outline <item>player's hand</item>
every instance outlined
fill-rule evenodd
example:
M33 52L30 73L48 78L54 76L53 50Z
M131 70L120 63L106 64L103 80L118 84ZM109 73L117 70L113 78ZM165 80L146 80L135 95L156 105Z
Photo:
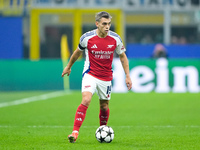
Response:
M69 76L71 72L71 68L65 67L63 71L61 76L62 76L63 78L66 73L68 77Z
M131 79L129 75L127 75L126 78L126 84L129 91L132 87L132 83Z

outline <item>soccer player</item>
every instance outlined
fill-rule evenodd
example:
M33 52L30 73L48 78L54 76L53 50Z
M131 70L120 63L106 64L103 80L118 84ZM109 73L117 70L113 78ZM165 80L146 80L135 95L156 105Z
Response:
M107 125L108 120L109 116L109 101L111 97L111 81L113 78L112 65L114 50L118 54L124 70L126 75L125 82L129 91L132 87L132 82L129 73L129 65L128 61L122 41L119 35L109 30L111 25L111 17L109 13L103 11L98 13L97 13L95 17L96 21L96 25L97 29L87 32L81 36L79 45L72 55L67 65L64 69L62 73L62 78L65 74L70 75L72 66L82 53L85 50L86 57L82 77L82 102L78 107L75 116L73 131L68 137L70 143L74 143L77 139L79 132L79 130L85 118L87 110L90 104L93 95L96 91L99 97L100 105L100 114L99 112L100 125Z

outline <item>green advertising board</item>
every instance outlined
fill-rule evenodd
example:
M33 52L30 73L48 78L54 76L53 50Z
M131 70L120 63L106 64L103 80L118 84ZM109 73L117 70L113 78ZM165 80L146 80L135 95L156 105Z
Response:
M25 90L58 90L63 89L63 81L61 77L62 67L62 61L58 59L59 60L41 60L37 61L23 60L0 60L0 90L3 91L9 91L18 90L16 91Z
M139 59L131 60L129 61L130 67L130 74L133 84L132 92L149 92L154 91L159 93L176 92L180 93L185 92L200 92L200 80L199 82L200 74L199 76L200 68L200 60L188 59L172 59L168 60L163 58L155 60L153 59ZM113 90L118 92L122 92L126 91L126 86L124 82L125 78L122 67L120 65L120 61L118 60L114 60L113 66L114 72L113 86Z
M132 92L142 93L155 91L159 93L176 92L200 92L200 60L194 59L156 59L158 60L150 59L129 59L130 69L130 74L133 84ZM28 60L0 60L0 91L27 90L64 90L63 82L63 78L61 78L61 74L63 69L63 65L60 59L32 61ZM125 77L123 69L119 59L115 58L113 62L113 73L114 77L112 81L113 85L112 92L127 92L125 81ZM82 73L84 62L84 60L79 60L72 66L72 71L69 78L69 85L71 90L80 90L81 88ZM68 78L66 75L64 78Z

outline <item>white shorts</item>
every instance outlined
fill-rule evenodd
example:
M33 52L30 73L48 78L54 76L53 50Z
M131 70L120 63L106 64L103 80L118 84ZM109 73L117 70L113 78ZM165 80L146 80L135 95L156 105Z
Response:
M92 93L93 94L94 94L96 90L97 94L98 95L100 100L110 100L111 96L111 81L104 81L96 78L89 74L85 73L82 80L82 92L86 92L87 91Z

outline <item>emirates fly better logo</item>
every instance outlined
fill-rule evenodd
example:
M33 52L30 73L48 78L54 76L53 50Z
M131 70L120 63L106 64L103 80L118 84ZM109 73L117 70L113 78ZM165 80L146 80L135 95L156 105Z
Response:
M102 50L98 51L92 50L91 53L95 55L93 56L98 59L110 59L111 54L113 54L113 51L104 51Z

